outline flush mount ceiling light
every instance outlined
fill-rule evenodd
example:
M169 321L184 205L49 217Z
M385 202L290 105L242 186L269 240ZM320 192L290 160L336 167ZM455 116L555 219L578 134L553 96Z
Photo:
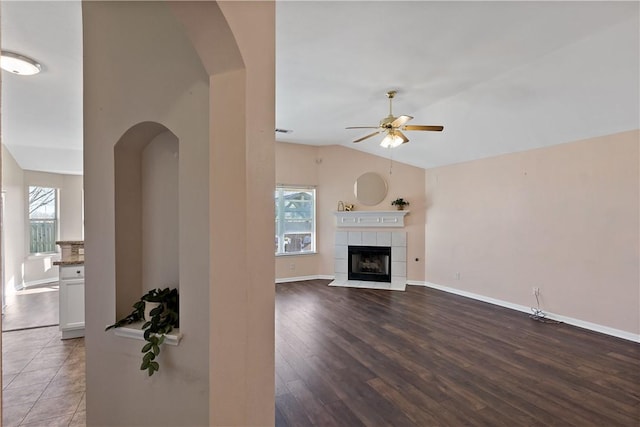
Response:
M41 70L41 65L32 59L16 53L7 51L1 51L0 67L5 70L14 74L23 75L33 75L38 74Z

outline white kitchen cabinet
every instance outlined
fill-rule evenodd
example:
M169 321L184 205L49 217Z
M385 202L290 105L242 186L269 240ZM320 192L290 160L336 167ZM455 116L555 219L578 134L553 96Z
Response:
M84 300L84 265L80 264L72 264L68 265L62 264L59 267L60 271L59 278L59 328L62 333L62 339L67 339L80 337L84 336L85 321Z

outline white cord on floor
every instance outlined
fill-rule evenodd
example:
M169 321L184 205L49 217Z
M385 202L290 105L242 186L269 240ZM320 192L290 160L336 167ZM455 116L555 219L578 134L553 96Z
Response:
M558 324L563 322L547 319L546 317L546 313L542 310L540 308L540 303L539 298L537 293L535 293L536 303L537 301L537 307L531 307L532 313L529 317L533 319L534 320L544 323Z

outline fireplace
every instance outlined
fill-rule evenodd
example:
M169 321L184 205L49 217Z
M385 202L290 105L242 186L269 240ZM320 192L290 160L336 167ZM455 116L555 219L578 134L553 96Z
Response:
M338 230L335 234L334 269L335 273L334 279L330 286L357 288L379 289L404 291L407 283L407 233L403 231L361 230ZM381 265L385 266L384 273L373 274L369 271L355 271L356 279L351 272L353 265L353 257L351 253L355 250L369 250L367 251L382 249L388 258L382 260ZM373 261L368 261L369 264L363 263L364 270L370 270L377 267ZM356 262L359 262L356 256Z
M356 280L382 282L391 282L391 247L373 246L348 246L348 280Z

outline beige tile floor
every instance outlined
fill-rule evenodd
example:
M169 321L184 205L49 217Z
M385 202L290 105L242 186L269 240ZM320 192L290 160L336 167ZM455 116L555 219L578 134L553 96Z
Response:
M58 326L58 282L20 291L7 297L5 310L2 317L3 399L3 426L84 426L86 417L84 398L85 388L85 373L84 340L80 339L61 341Z
M58 326L7 332L2 333L3 379L3 427L18 426L86 426L85 393L85 356L84 339L61 340Z

